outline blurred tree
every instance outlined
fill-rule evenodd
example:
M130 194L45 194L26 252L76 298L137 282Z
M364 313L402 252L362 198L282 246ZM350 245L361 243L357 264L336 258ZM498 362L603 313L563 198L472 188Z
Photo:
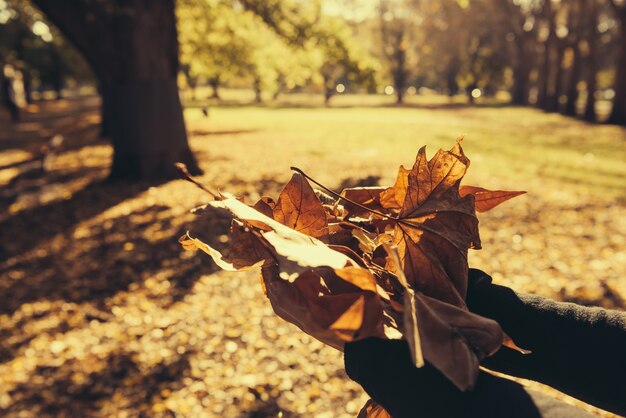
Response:
M511 31L505 35L506 39L511 41L512 51L512 70L511 103L522 105L531 104L531 91L538 76L537 69L540 47L538 38L540 34L540 16L542 0L532 0L521 2L514 0L507 0L494 2L500 10L500 24Z
M337 86L340 80L358 85L362 85L371 89L375 83L375 63L371 56L357 44L350 28L340 18L329 16L324 16L313 30L313 37L316 47L320 50L322 57L322 63L320 68L324 89L325 103L328 104L331 98L335 94Z
M183 68L190 85L199 79L207 80L213 88L213 98L219 98L218 89L219 84L235 80L249 79L255 92L256 101L262 101L262 92L269 91L275 94L283 88L291 88L311 78L314 71L313 62L308 55L307 40L303 48L297 48L271 28L256 14L240 7L233 7L232 1L220 0L205 0L199 1L183 0L178 3L177 14L180 24L181 59L184 64Z
M250 11L260 17L267 26L271 28L281 37L296 45L301 45L305 44L307 40L311 38L311 30L318 23L321 16L321 0L306 1L298 0L237 0L237 4Z
M583 4L584 26L584 39L582 45L584 60L584 65L586 72L585 82L586 86L586 96L583 117L586 121L595 122L597 118L595 107L595 97L597 86L598 61L597 57L598 51L598 12L596 2L598 0L584 0Z
M232 3L220 0L205 0L201 1L185 0L179 0L176 11L179 24L179 36L182 67L190 86L196 84L199 79L207 80L213 89L212 98L219 98L219 85L237 76L242 76L249 56L251 52L251 47L245 38L245 27L232 9Z
M469 102L473 102L478 90L482 93L493 93L504 84L504 74L509 61L506 39L510 29L508 24L502 24L502 15L494 12L499 10L498 5L489 0L476 0L465 2L454 0L444 0L436 2L425 2L421 8L423 21L419 29L420 35L419 46L420 71L428 71L435 80L452 96L458 93L460 87L466 91Z
M57 98L61 98L61 90L68 81L93 83L93 77L86 62L75 49L68 45L56 30L29 2L22 0L10 0L0 5L0 11L5 17L0 23L0 61L12 64L16 68L23 73L27 102L31 100L31 90L36 89L53 89L57 94Z
M564 65L565 54L568 46L568 27L566 22L568 13L568 4L565 2L560 2L551 6L553 10L551 17L552 21L550 25L555 36L552 39L552 50L553 54L551 57L549 78L549 92L543 108L549 112L557 112L559 109L559 105L563 91Z
M570 0L569 2L567 34L565 38L566 46L566 62L563 64L567 66L568 73L567 76L567 83L564 87L564 91L566 100L563 110L564 114L570 116L577 116L577 105L579 97L578 87L581 80L582 71L583 23L583 0Z
M375 63L371 56L362 48L357 43L350 28L344 19L321 14L321 1L304 2L296 0L271 0L267 1L249 0L239 0L244 8L255 14L280 37L288 43L289 49L286 59L276 61L272 58L270 62L284 64L274 69L278 77L277 86L279 90L287 80L287 85L297 85L306 80L317 80L310 72L314 67L321 78L326 105L335 92L338 81L342 80L371 89L375 81ZM278 50L264 55L267 57L276 56ZM273 45L266 41L263 45ZM265 65L266 70L272 66Z
M457 94L460 88L459 83L459 76L462 64L462 54L461 47L467 34L456 30L463 27L463 14L459 4L455 1L446 1L439 2L423 2L420 10L423 17L418 33L419 39L415 42L418 46L416 53L421 63L419 71L427 73L431 84L436 86L445 92L451 97Z
M537 106L545 110L550 109L556 95L554 79L556 74L555 65L558 59L558 52L556 28L556 24L557 14L553 5L552 0L543 0L539 23L541 25L539 41L542 45L541 63L538 67L538 83Z
M508 30L499 25L496 17L492 12L495 6L491 0L473 0L463 7L461 2L461 19L464 24L462 29L452 29L463 33L460 39L461 66L458 78L460 86L465 89L470 103L474 101L475 90L484 91L494 90L498 86L503 86L504 70L508 62L506 50L506 37Z
M505 35L505 39L512 41L512 49L511 66L512 72L511 103L519 105L525 105L530 103L530 92L532 81L531 76L537 48L536 36L537 32L536 17L537 5L535 1L521 2L514 0L495 1L496 8L500 20L499 24L509 28L510 32Z
M179 69L178 46L174 8L174 0L147 2L140 0L32 0L87 59L98 80L114 150L110 178L153 178L172 177L176 175L174 163L180 161L185 162L193 173L201 172L188 145L177 85L177 74Z
M615 67L615 82L614 87L615 95L613 101L613 108L607 122L613 124L626 125L626 1L613 0L609 0L610 4L613 9L618 26L617 41L617 57Z
M380 0L378 11L382 54L387 64L396 96L396 103L403 103L408 81L410 77L410 69L416 66L416 58L410 54L414 49L415 35L421 19L418 14L419 0Z

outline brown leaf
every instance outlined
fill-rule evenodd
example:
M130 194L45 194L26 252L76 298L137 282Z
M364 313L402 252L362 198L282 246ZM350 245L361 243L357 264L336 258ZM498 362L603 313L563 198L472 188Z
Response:
M355 188L346 188L341 192L341 196L350 201L355 202L373 210L378 210L383 208L380 206L379 197L380 193L385 189L382 187L359 187ZM349 202L343 201L344 207L347 212L346 219L353 217L359 217L368 218L372 216L371 212Z
M210 202L209 206L219 209L227 210L238 219L246 223L252 223L256 226L261 226L258 231L259 235L272 250L280 265L282 273L287 277L291 277L313 267L326 266L333 268L340 268L357 265L354 261L343 254L333 250L317 239L290 228L266 216L236 199L228 198L223 200Z
M347 341L352 341L354 336L362 326L364 318L365 300L364 296L362 295L357 298L355 302L338 317L328 328L332 330L341 338Z
M352 229L354 228L354 225L349 223L343 222L338 223L329 223L329 236L328 243L334 245L338 245L349 246L353 241Z
M461 186L459 191L461 196L464 197L471 194L475 199L475 207L477 212L485 212L512 198L527 193L524 191L510 191L496 190L494 191L474 186L465 185Z
M273 219L273 211L276 205L276 203L272 198L268 197L263 197L258 201L256 202L253 208L263 214Z
M392 418L390 414L381 406L371 399L370 398L362 408L356 418Z
M275 258L267 247L258 236L254 235L249 229L236 220L233 220L231 227L231 244L224 254L225 258L233 261L236 266L253 266L266 265L275 262Z
M245 247L246 251L230 251L225 255L216 250L198 239L190 236L188 232L179 238L179 241L185 250L194 250L199 249L212 257L214 261L220 268L230 271L240 271L262 266L267 264L271 256L258 242L254 242L254 238L248 234L239 233L236 243L237 247Z
M268 217L273 219L273 210L276 204L270 197L263 197L258 201L256 202L253 208L262 214ZM252 220L249 221L250 226L263 230L269 230L270 228L262 222L259 222Z
M408 175L404 195L404 200L394 230L394 243L398 248L401 260L401 266L410 285L426 294L440 299L458 306L464 306L464 299L467 286L467 252L469 248L480 248L477 219L474 212L472 197L461 198L458 191L459 184L470 162L464 155L458 141L450 151L439 150L431 160L427 160L424 147L420 149L415 163ZM398 198L403 195L401 186L404 182L399 182L399 187L393 186L394 195ZM395 267L392 262L388 267L393 271Z
M450 151L438 151L431 160L427 160L424 148L420 149L415 164L403 181L406 170L401 168L396 184L389 189L389 196L398 199L404 195L404 199L395 222L393 244L397 245L397 250L388 251L390 255L385 268L395 272L407 288L404 294L404 337L408 341L413 359L417 366L423 363L422 356L462 390L470 389L477 379L479 360L491 354L501 346L503 339L502 331L497 323L468 312L464 301L467 285L467 252L469 248L480 248L477 219L475 215L473 197L460 195L459 186L469 164L458 142Z
M527 354L531 354L533 352L530 350L524 349L518 346L517 345L508 334L504 333L503 337L503 341L502 345L518 352L525 355Z
M380 203L384 208L397 209L399 210L403 205L408 185L408 178L411 171L406 169L402 166L400 166L395 184L391 187L383 191L380 195Z
M466 289L468 267L467 260L449 241L436 234L429 233L399 224L394 232L394 243L398 248L401 258L401 269L407 277L407 281L413 288L426 294L457 306L465 307L464 298ZM385 267L397 274L398 270L394 264L388 263ZM459 287L463 291L462 295Z
M414 290L410 287L406 277L401 268L398 271L398 279L400 283L404 288L403 307L403 325L404 337L408 344L410 351L413 363L417 367L423 367L425 363L424 356L418 322L417 309L414 296L415 296ZM391 261L395 266L400 265L401 261L399 252L397 247L385 243L385 249L388 253Z
M476 381L480 360L495 353L501 346L503 339L503 333L498 323L465 310L418 293L412 295L416 310L421 344L425 359L440 371L462 391L470 390Z
M363 229L359 228L355 228L351 231L353 236L358 242L358 246L362 253L371 256L379 245L377 245L376 240L379 234L369 232Z
M370 291L374 293L378 292L377 291L376 286L376 280L372 273L366 269L355 267L348 267L341 269L335 269L335 274L343 280L355 286L360 289Z
M294 173L291 179L283 189L273 210L273 218L277 221L297 231L319 239L326 240L328 236L328 223L325 209L307 180L300 173Z
M377 294L368 290L363 290L339 277L336 270L325 268L310 269L297 276L292 283L279 278L279 270L275 265L262 269L263 278L269 299L276 314L297 326L308 334L342 351L344 343L358 337L376 336L384 339L382 306Z

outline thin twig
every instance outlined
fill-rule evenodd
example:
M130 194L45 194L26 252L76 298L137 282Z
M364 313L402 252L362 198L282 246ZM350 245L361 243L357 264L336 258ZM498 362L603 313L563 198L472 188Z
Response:
M383 213L373 209L367 207L359 203L345 197L328 188L315 180L309 176L300 169L292 166L290 169L300 174L313 183L318 186L322 188L333 196L344 201L356 206L366 211L377 215L387 219L399 221L396 217L389 215Z
M197 181L192 177L184 163L179 162L174 165L182 175L184 179L192 183L201 189L209 194L214 198L218 200L224 199L220 192L215 192L203 185Z

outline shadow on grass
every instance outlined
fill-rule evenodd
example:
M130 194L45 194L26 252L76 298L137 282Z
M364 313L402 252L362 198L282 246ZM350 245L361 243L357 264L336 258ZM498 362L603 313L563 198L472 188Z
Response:
M214 266L208 257L194 257L188 260L184 258L178 239L186 231L185 227L173 225L167 214L169 207L156 205L87 227L73 228L79 219L84 219L94 216L113 203L103 199L99 205L95 204L93 208L66 216L67 223L63 225L43 223L40 227L47 238L58 233L56 240L31 252L12 259L0 268L0 276L5 278L0 283L0 313L12 313L25 303L38 301L91 302L105 312L104 300L136 283L140 284L163 270L174 271L165 278L170 282L169 291L166 295L159 295L159 304L165 306L180 300L185 296L199 277L212 271ZM194 230L211 230L211 237L204 238L214 245L218 245L215 231L226 233L229 225L227 219L208 218L197 222L204 222L206 226L194 226ZM43 237L40 232L33 232L32 237L19 245L19 250L24 251L37 245ZM71 211L80 207L73 198L72 203L63 202L55 211ZM25 227L33 213L19 218L18 224L11 228ZM90 190L83 192L92 205L91 197L107 195ZM51 208L36 210L36 218L42 217Z
M173 360L159 364L145 371L134 362L130 353L114 353L106 359L106 364L98 371L77 379L77 374L81 374L81 370L71 360L59 367L38 367L33 374L33 380L20 384L8 393L14 401L9 408L0 411L4 415L21 416L20 412L27 412L29 417L35 414L39 417L79 417L100 416L115 409L115 404L121 401L125 405L132 405L133 410L146 417L153 416L153 404L161 400L161 393L174 391L180 386L179 382L190 368L189 357L193 352L189 352L176 356Z
M122 186L101 181L96 181L89 184L70 198L55 201L49 204L40 205L19 212L2 220L0 224L0 229L6 237L0 245L0 263L7 259L29 251L42 242L56 235L65 233L79 222L95 216L122 201L136 195L152 184L129 183ZM86 172L79 171L68 174L69 178L74 178L86 175ZM34 186L38 190L43 190L51 185L47 183L40 187ZM27 193L29 189L24 188L17 193Z
M39 148L55 135L60 134L65 138L62 150L76 149L99 142L105 142L100 137L99 107L98 103L92 103L94 99L78 99L66 101L67 108L61 111L50 109L50 105L37 106L39 111L26 113L20 123L15 124L11 123L7 124L6 129L0 130L0 151L12 149L17 149L29 151L35 154L39 152Z
M258 130L254 129L230 130L213 131L203 130L197 129L199 130L194 130L190 131L189 135L193 137L211 136L230 135L234 135L252 133L258 132Z
M514 105L507 102L495 101L491 100L475 103L460 102L456 99L448 102L402 103L403 104L379 102L371 102L367 101L361 102L356 101L348 103L337 103L332 100L327 104L320 100L311 99L307 100L291 100L285 98L273 101L259 102L253 101L231 100L220 100L210 99L187 103L184 105L185 109L194 109L206 111L210 114L210 109L214 107L235 109L240 108L292 109L322 109L326 108L331 109L354 108L409 108L435 110L448 110L474 108L500 108L519 107L519 105Z
M508 103L476 103L474 104L454 102L450 103L406 103L402 104L388 103L365 103L335 104L331 102L328 106L321 103L281 102L256 103L234 102L222 102L211 104L211 106L231 109L248 108L271 109L341 109L364 108L386 108L409 109L438 110L473 109L486 108L501 109L519 107ZM203 106L190 106L189 108L200 108Z

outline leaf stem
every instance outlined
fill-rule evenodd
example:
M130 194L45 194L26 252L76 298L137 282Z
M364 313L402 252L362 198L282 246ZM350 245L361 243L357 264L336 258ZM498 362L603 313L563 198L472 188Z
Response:
M194 179L189 172L185 164L179 162L174 165L182 175L184 179L192 183L204 191L211 195L214 199L218 200L222 200L223 196L219 192L215 192L200 183Z
M300 174L310 181L335 197L358 207L366 211L377 215L387 219L399 221L396 217L389 215L383 213L373 209L367 207L359 203L345 197L328 188L309 176L304 172L300 169L292 166L290 169Z

